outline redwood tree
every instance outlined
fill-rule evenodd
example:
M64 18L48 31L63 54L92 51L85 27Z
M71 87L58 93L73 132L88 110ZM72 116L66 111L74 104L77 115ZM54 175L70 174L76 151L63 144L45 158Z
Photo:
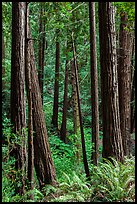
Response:
M135 132L135 70L134 72L132 81L131 92L131 123L130 132L131 134Z
M134 60L135 54L135 35L133 34L132 48L131 67L131 128L130 132L131 134L135 132L135 58Z
M24 168L26 155L25 144L25 130L24 130L26 126L25 107L24 87L25 79L25 57L24 59L25 48L25 2L12 2L12 42L11 63L11 123L13 128L12 130L16 135L20 141L20 143L16 143L14 148L11 154L15 157L16 160L15 165L16 170L21 172L19 179L21 183L20 187L16 187L16 191L21 195L24 194L25 187Z
M119 38L119 49L118 68L118 76L119 82L118 80L119 88L119 96L120 116L120 121L122 138L124 151L124 155L129 155L130 151L130 127L131 115L130 111L131 111L130 107L131 95L131 45L132 45L131 41L131 37L129 32L127 29L126 30L128 21L127 14L122 12L121 15L121 20Z
M45 122L45 118L42 105L42 101L40 88L37 74L34 54L34 50L32 37L29 25L28 26L28 38L29 42L28 46L28 50L30 57L29 56L30 70L31 85L32 99L32 105L33 113L32 111L33 123L33 128L35 132L34 139L33 137L34 143L34 163L36 172L40 187L41 188L46 184L56 185L56 176L54 164L51 155L46 126Z
M95 19L95 3L93 2L89 2L89 11L90 29L90 65L91 83L91 93L92 111L92 136L93 150L91 159L92 159L94 164L97 165L98 155L98 147L99 129L99 120L98 103L98 83L97 66L96 48L96 36Z
M102 156L105 158L109 158L110 156L114 157L118 160L122 161L124 156L123 151L122 139L121 135L120 124L119 105L118 96L119 98L118 91L118 82L117 65L116 44L115 21L114 16L115 18L115 12L114 7L113 7L111 2L99 2L99 8L98 12L99 16L99 27L100 49L100 55L101 77L101 92L103 119L103 149Z
M30 190L34 188L33 181L34 183L34 153L33 136L33 125L32 108L32 99L31 76L30 58L30 53L28 49L28 48L30 41L28 41L28 18L29 14L28 3L26 3L26 13L25 18L26 22L25 27L25 75L27 92L28 104L28 166L27 176L29 183ZM30 198L33 199L33 194L32 195L31 193Z

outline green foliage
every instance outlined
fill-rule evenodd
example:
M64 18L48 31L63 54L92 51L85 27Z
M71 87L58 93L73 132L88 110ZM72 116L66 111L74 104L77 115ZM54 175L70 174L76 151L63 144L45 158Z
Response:
M16 173L14 168L15 160L16 159L12 158L7 159L7 157L5 163L3 160L2 165L2 202L11 202L11 199L14 194L15 194L14 185L14 176ZM6 150L8 150L7 147L3 147L2 150L3 155L5 155Z
M54 135L49 137L49 141L52 154L53 159L57 174L57 178L62 180L62 172L70 173L73 168L74 170L74 160L75 160L74 156L74 152L72 146L70 144L66 144L59 139L58 136Z
M69 173L69 175L63 172L64 180L59 186L59 190L61 195L60 196L56 198L51 200L53 202L77 202L84 202L89 196L90 198L91 192L91 188L90 190L89 184L86 180L86 176L83 174L82 176L78 176L74 170L70 175Z
M60 156L60 155L62 156L66 156L64 157L70 158L74 156L72 146L70 144L66 144L62 141L55 135L51 136L50 136L49 140L51 148L53 152L54 155L54 153L56 154ZM56 153L55 152L56 150Z
M42 188L42 191L46 196L50 194L51 193L55 193L57 190L54 186L50 185L46 185L46 186Z
M121 12L125 12L129 15L128 16L129 21L130 21L134 22L135 20L135 2L114 2L114 4L117 8L117 12L119 13Z
M123 164L119 162L112 158L113 164L108 160L104 159L105 162L99 162L98 166L90 165L91 178L91 182L87 182L83 167L83 163L76 164L74 156L75 153L71 139L69 144L65 144L59 139L57 135L53 135L49 137L50 146L55 165L59 185L55 187L46 184L40 192L36 185L34 190L27 190L23 196L15 195L14 187L17 180L15 180L15 175L18 176L19 172L16 172L14 168L15 159L9 156L9 148L7 145L3 145L2 150L3 154L2 173L2 192L3 202L44 202L45 200L49 202L87 202L102 201L111 202L115 201L124 202L134 201L135 193L135 164L134 157L130 158L126 158ZM87 128L83 131L85 131L86 145L88 149L90 148L91 136L91 130ZM3 132L6 137L10 138L11 131L9 126L9 129L5 128ZM5 125L10 123L5 119ZM91 152L87 152L88 157L90 157ZM33 194L34 200L30 199ZM100 131L100 136L102 139L102 134Z
M42 192L41 194L41 191L35 188L32 190L27 191L24 195L21 196L17 194L18 195L16 195L11 198L11 202L40 202L43 198L44 196ZM33 195L33 199L30 198L31 195Z
M115 159L111 158L113 162L113 163L106 159L103 160L106 162L100 162L98 166L93 166L95 167L91 170L93 171L91 178L92 184L91 184L94 188L94 193L92 197L93 202L94 201L98 201L99 200L111 202L114 201L120 202L125 202L134 201L135 191L135 163L134 158L129 159L125 158L125 162L123 164L119 162L118 163Z
M106 162L100 162L98 166L96 166L92 165L91 170L91 182L87 182L86 177L84 173L80 175L80 174L76 173L76 171L72 171L71 173L67 174L63 172L63 181L59 183L59 188L58 186L56 191L54 188L55 195L53 199L53 196L49 197L51 202L100 202L115 202L113 201L120 202L133 202L135 198L135 163L134 158L125 158L125 162L123 164L119 162L112 158L113 164L108 160L107 159L103 160Z
M129 24L127 24L129 31L133 29L134 31L135 21L135 2L114 2L114 6L115 5L117 9L117 13L120 17L120 14L124 12L127 13L128 18L128 22L127 23Z
M12 12L11 10L12 6L12 2L2 2L2 22L3 20L2 27L3 31L5 34L4 36L6 40L10 40L8 39L11 38L11 12ZM6 38L7 37L9 38Z
M46 37L47 45L45 49L44 84L43 102L44 102L43 108L45 115L45 119L49 138L50 146L56 170L57 178L59 186L54 187L50 185L45 185L41 192L38 187L36 182L34 190L27 190L24 196L15 195L15 183L19 184L18 179L19 172L16 172L14 167L15 159L10 156L10 151L15 143L21 144L21 138L17 135L11 133L10 122L6 117L10 104L10 92L11 48L11 14L12 2L2 2L2 9L3 31L5 47L5 57L3 65L5 68L5 73L2 77L5 82L5 97L3 101L3 136L6 142L2 148L3 159L2 164L2 202L42 202L46 199L47 202L51 201L56 202L72 202L76 201L80 202L109 201L134 201L135 187L135 179L134 172L135 170L133 157L130 159L126 158L123 164L117 162L113 159L115 166L107 160L104 163L100 161L98 166L90 165L91 175L91 183L87 182L85 177L82 156L81 157L81 162L76 162L75 154L78 150L76 144L79 142L81 148L81 134L75 135L73 133L72 107L68 107L67 118L67 134L68 144L64 144L53 131L51 125L51 120L53 112L54 83L55 71L55 52L56 30L60 30L59 38L60 46L60 65L59 88L59 116L58 114L59 130L62 122L62 116L64 81L66 58L66 41L71 39L72 28L74 31L77 57L79 77L81 105L84 128L87 158L89 163L90 164L91 160L92 145L91 142L92 137L91 128L91 110L90 81L90 55L88 7L88 3L87 2L29 2L30 14L29 16L35 51L36 65L38 64L38 45L40 37L39 32L39 11L41 3L45 10L43 17L46 21ZM129 21L132 26L135 19L135 2L114 2L117 8L117 17L116 25L119 31L120 18L119 17L120 12L127 12ZM97 49L98 73L100 73L99 56L99 42L98 19L96 18L97 33ZM69 75L68 98L71 98L70 67L69 68ZM69 50L68 55L69 60L72 60L73 56L73 52ZM99 148L100 154L102 151L102 146L100 143ZM96 2L96 16L97 17L98 4ZM33 193L34 201L30 198ZM100 139L102 139L102 132L100 132ZM73 19L72 12L75 18ZM17 176L15 181L15 175Z

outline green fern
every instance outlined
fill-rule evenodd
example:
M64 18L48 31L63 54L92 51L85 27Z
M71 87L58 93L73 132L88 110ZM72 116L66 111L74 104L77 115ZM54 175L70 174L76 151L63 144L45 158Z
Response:
M34 202L42 200L42 198L45 196L37 189L35 188L32 190L27 191L24 195L21 196L19 195L18 194L12 197L11 202ZM31 199L30 198L31 195L33 195L34 199L33 200Z
M55 193L57 190L57 188L51 185L46 184L42 189L42 193L47 196L52 193Z
M58 198L52 199L52 201L59 202L70 202L72 201L83 202L91 196L92 191L89 184L86 180L86 176L85 175L81 176L81 177L77 175L75 171L74 171L69 175L68 175L65 173L63 173L64 177L64 182L60 183L59 187L61 194Z
M110 159L113 161L113 165L112 162L106 159L103 160L105 161L104 163L100 162L98 166L93 168L92 180L93 180L92 184L94 187L94 197L92 198L96 199L97 192L99 191L102 194L100 195L104 195L104 199L107 201L128 201L126 200L130 197L134 197L134 188L135 178L134 169L135 167L134 163L133 158L129 160L130 159L125 158L125 162L123 164L117 161L113 158ZM130 162L130 166L129 164Z

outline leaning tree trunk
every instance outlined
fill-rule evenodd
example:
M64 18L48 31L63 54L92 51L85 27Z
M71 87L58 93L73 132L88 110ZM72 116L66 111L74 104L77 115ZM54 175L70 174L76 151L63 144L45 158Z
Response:
M38 57L39 55L38 64L38 75L40 88L41 92L42 102L43 104L43 88L44 72L44 57L45 41L45 20L43 20L43 15L44 11L43 2L40 2L40 10L39 25L39 33L40 37L39 42L39 52Z
M82 116L81 109L79 89L78 73L78 68L76 60L76 53L74 41L74 37L73 34L74 34L72 31L72 40L73 54L74 60L75 76L76 88L77 98L78 108L79 120L80 126L81 140L82 146L83 160L85 172L87 179L89 179L89 175L90 176L88 164L86 152L85 140L84 133L83 125Z
M103 129L103 150L102 155L104 158L115 157L117 160L122 161L124 156L123 151L122 139L121 135L120 124L119 105L118 96L118 84L117 67L116 44L115 21L114 17L115 15L114 7L111 4L111 2L99 2L99 27L100 49L100 55L101 77L101 89L102 95Z
M59 73L60 57L60 45L58 40L59 34L59 30L57 30L56 33L57 34L56 39L57 37L56 42L56 57L55 72L55 76L54 91L54 97L53 112L52 120L51 124L52 123L54 128L57 130L58 130L58 108L59 92Z
M15 133L18 138L20 142L20 143L16 144L11 154L15 157L16 160L15 165L16 170L21 172L17 182L21 182L20 188L16 186L16 193L19 193L20 195L24 194L25 188L25 176L24 174L26 153L25 144L25 130L26 126L25 107L24 87L25 79L25 57L24 59L25 48L25 2L12 2L12 43L11 64L11 123L13 127L13 133Z
M54 185L56 184L56 176L54 164L51 155L46 126L45 123L45 119L43 110L42 105L41 93L39 85L38 77L36 71L33 43L29 25L28 26L28 38L29 42L28 47L28 51L30 55L30 62L31 83L32 99L33 119L33 127L35 132L34 141L34 163L37 176L40 186L41 189L45 184L49 184Z
M80 140L79 136L80 130L80 122L79 115L78 102L78 98L76 84L75 70L76 68L75 66L77 62L75 64L74 59L73 59L70 64L71 66L71 76L72 92L72 98L73 112L73 116L74 132L74 140L76 148L76 154L77 162L80 162L80 155L81 151Z
M126 30L128 20L127 17L126 13L121 13L121 20L120 29L119 40L119 44L120 50L119 48L118 71L118 76L119 82L118 80L119 90L119 97L120 117L120 121L122 138L124 151L124 155L129 155L130 151L130 123L131 117L130 113L131 109L130 110L131 91L131 38L129 33L130 32Z
M91 93L92 111L92 140L93 146L92 150L93 150L91 158L93 162L93 164L97 165L98 159L98 147L99 129L99 120L98 103L98 83L97 66L96 48L96 38L95 21L95 3L93 2L89 2L89 11L90 29L90 63L91 81Z

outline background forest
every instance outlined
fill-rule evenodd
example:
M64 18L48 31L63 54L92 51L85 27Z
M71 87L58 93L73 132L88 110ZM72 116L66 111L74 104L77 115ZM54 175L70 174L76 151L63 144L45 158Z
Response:
M2 202L106 202L135 202L135 2L2 2L2 128L3 132L2 137Z

